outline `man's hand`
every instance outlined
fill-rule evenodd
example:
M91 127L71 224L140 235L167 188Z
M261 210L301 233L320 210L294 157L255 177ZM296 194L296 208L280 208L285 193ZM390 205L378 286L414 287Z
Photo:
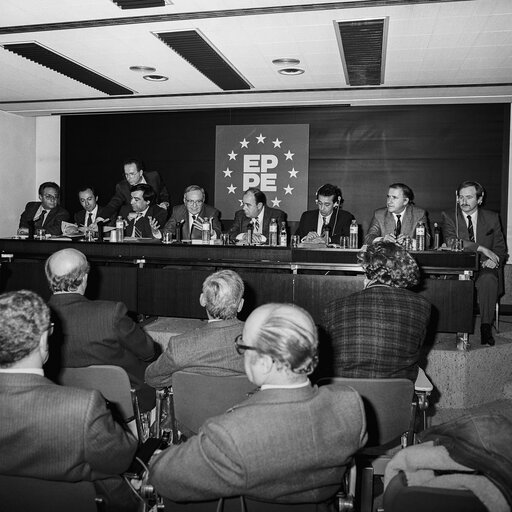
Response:
M158 234L160 229L160 226L155 218L148 216L148 220L153 234Z
M483 246L479 246L477 250L477 252L481 253L488 258L488 259L482 262L482 267L486 268L490 268L493 269L499 266L499 258L494 252L487 248Z
M394 234L390 233L388 233L381 239L384 241L392 242L394 243L398 243L397 239ZM400 235L400 237L403 237L403 235Z
M260 234L253 233L252 236L252 244L261 244L265 242L267 238ZM239 238L237 235L237 245L247 245L247 233L243 233Z
M128 221L132 221L131 220L136 218L137 217L137 213L132 211L133 212L129 212L127 217Z
M193 223L193 226L200 231L204 230L203 229L203 221L204 219L199 216L197 216Z
M168 209L170 205L168 202L163 202L159 204L158 205L158 206L164 209L168 210Z
M19 228L17 231L17 235L28 235L29 230L27 229L29 228Z
M323 241L323 239L317 232L311 231L306 236L302 238L301 242L311 242L317 239L322 238Z

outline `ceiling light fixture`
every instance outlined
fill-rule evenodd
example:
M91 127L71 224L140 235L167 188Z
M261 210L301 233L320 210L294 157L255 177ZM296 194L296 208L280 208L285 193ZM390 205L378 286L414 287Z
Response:
M156 70L156 68L149 66L130 66L130 70L135 72L148 73L154 73Z
M152 74L150 75L145 75L142 77L146 80L156 82L160 82L167 81L168 79L168 77L162 75L158 75Z
M282 65L295 66L299 64L300 64L300 60L295 58L280 58L272 60L273 65Z
M278 74L279 73L283 75L292 76L304 74L305 70L301 68L292 67L288 67L290 68L283 68L278 70Z

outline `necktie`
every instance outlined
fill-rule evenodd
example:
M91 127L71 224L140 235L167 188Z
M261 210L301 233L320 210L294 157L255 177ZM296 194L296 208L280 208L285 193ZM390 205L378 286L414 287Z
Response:
M192 215L192 222L190 228L189 240L190 239L192 239L192 235L194 228L194 223L197 217L197 215Z
M91 225L92 223L92 215L94 215L90 212L89 211L87 220L86 225L87 227Z
M468 230L469 238L471 242L475 242L474 231L471 215L467 215L468 223L467 228L468 226Z
M48 212L46 212L48 211L43 209L41 215L36 219L34 225L36 226L34 227L39 227L39 228L43 226L45 221L46 216Z
M400 221L401 213L400 215L396 215L397 219L395 230L395 237L397 237L400 235L401 231L401 219Z
M137 221L141 218L142 218L142 214L140 213L139 212L134 220L132 236L137 238L141 238L142 236L142 232L136 225Z
M328 225L326 217L323 217L323 223L321 231L321 236L323 236Z
M257 233L259 232L259 227L260 227L259 223L258 218L254 218L253 225L254 223L254 232Z

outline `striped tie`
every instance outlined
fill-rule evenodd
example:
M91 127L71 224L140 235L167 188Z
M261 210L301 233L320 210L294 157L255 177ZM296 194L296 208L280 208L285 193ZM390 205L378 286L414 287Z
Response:
M471 216L472 215L467 215L468 223L468 230L469 238L471 242L475 242L474 230L472 221Z

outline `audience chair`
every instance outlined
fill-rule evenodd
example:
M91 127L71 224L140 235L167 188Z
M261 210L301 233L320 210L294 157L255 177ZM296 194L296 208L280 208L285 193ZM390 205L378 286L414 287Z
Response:
M172 388L174 407L174 417L180 432L188 437L197 434L200 426L209 418L224 413L230 408L246 399L249 393L256 389L255 385L250 382L245 375L227 376L213 376L183 371L178 371L172 375ZM173 439L178 438L178 434L173 434Z
M62 385L87 389L94 389L100 391L114 409L114 414L119 413L124 422L128 423L133 420L135 421L139 442L142 443L149 437L149 421L145 418L143 413L141 413L135 391L131 386L128 375L124 369L120 367L111 365L94 365L92 366L77 368L63 368L60 375L60 381Z
M26 477L0 475L0 498L1 510L12 512L101 512L105 510L105 504L103 500L97 497L93 482L88 481L76 482L65 482L44 480Z
M465 490L445 489L430 487L414 486L408 487L404 472L399 472L390 481L384 493L383 502L385 512L486 512L487 508L483 504L472 492Z
M354 471L351 472L348 493L356 493L359 512L371 512L373 505L373 476L383 476L385 468L395 451L403 445L413 443L416 406L414 399L414 385L409 379L362 379L335 377L322 379L317 383L320 385L340 383L352 387L361 395L365 407L368 438L367 445L356 454L355 459L357 470L357 486L353 481ZM351 500L350 496L346 501L349 509ZM402 441L404 433L406 437L406 444Z

